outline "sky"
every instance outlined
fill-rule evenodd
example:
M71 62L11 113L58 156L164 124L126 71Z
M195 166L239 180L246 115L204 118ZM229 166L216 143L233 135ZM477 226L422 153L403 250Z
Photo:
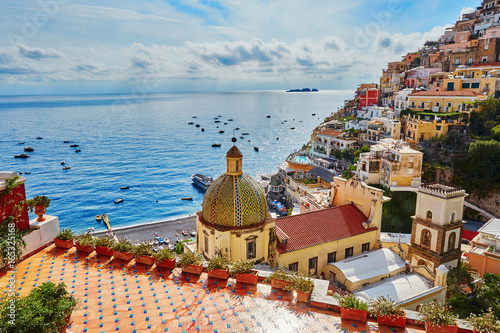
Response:
M149 92L262 90L278 90L307 87L322 89L353 89L362 82L377 82L388 61L398 61L406 52L415 51L427 40L437 40L448 26L454 24L460 14L480 5L480 1L446 0L182 0L106 0L1 0L0 5L0 95L111 93L127 93L138 94Z

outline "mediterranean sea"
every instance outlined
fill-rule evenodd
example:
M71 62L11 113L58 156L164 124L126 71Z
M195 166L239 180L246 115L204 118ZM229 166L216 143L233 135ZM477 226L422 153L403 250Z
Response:
M59 216L61 227L68 227L78 231L93 227L97 230L104 229L102 222L95 222L95 215L107 213L113 227L130 225L187 216L200 210L204 193L192 184L190 175L200 173L216 178L226 170L225 154L232 145L233 130L237 140L236 144L243 154L243 171L259 181L261 175L277 172L278 166L290 153L309 141L313 129L353 94L350 90L334 90L311 93L289 93L278 91L262 91L219 93L177 93L149 94L144 96L122 95L0 96L0 171L25 172L27 198L44 194L52 200L46 214ZM25 160L13 156L23 153L25 145L35 148ZM114 200L123 197L123 202L115 205ZM71 168L63 171L62 161ZM212 147L212 143L221 143L221 148ZM181 197L193 197L192 201L181 200ZM121 190L120 186L130 186L129 190ZM69 147L75 143L80 147Z

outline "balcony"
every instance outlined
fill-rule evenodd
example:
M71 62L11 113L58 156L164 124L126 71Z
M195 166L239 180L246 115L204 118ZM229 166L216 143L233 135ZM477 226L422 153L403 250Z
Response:
M439 112L440 111L440 107L438 106L433 106L432 108L432 112Z

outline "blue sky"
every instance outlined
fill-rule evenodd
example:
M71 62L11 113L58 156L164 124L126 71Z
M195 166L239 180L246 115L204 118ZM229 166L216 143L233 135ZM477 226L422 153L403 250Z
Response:
M351 89L363 81L378 81L382 69L388 61L399 60L406 52L415 50L428 39L437 39L448 25L453 24L463 10L480 5L480 1L444 0L341 0L183 0L102 1L80 0L1 0L0 9L0 94L131 93L170 91L221 91L255 89L285 89L299 87L315 87L321 89Z

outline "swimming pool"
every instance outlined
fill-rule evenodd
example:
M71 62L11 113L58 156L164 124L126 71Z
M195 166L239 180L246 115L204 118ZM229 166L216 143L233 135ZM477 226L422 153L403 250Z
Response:
M311 165L313 164L309 157L300 155L295 155L290 158L290 162L300 164L307 165Z

